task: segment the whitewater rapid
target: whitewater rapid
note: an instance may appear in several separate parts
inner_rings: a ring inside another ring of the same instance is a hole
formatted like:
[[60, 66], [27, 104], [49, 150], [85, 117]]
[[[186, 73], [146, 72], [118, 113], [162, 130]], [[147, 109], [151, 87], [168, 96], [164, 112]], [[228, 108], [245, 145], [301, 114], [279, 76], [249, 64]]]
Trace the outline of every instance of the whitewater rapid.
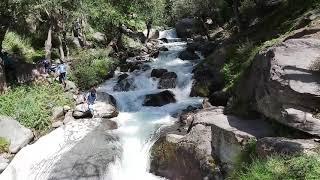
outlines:
[[[151, 66], [151, 69], [147, 71], [135, 71], [129, 74], [129, 78], [133, 78], [136, 87], [134, 91], [122, 92], [114, 92], [113, 87], [117, 81], [117, 77], [109, 81], [102, 85], [98, 90], [112, 94], [116, 99], [120, 110], [119, 116], [113, 119], [119, 124], [119, 128], [112, 133], [120, 137], [119, 143], [122, 153], [110, 166], [105, 179], [118, 180], [134, 179], [145, 180], [165, 179], [149, 173], [150, 157], [150, 149], [159, 136], [159, 132], [162, 127], [171, 125], [177, 120], [170, 115], [180, 111], [191, 105], [197, 106], [201, 103], [202, 99], [189, 97], [192, 84], [192, 70], [195, 64], [194, 62], [184, 61], [178, 58], [179, 53], [186, 49], [186, 43], [177, 38], [175, 30], [168, 30], [160, 33], [160, 38], [167, 38], [169, 43], [164, 43], [163, 46], [167, 47], [170, 51], [161, 52], [158, 58], [154, 59], [147, 64]], [[151, 77], [151, 70], [156, 68], [162, 68], [177, 74], [177, 87], [171, 90], [175, 95], [177, 102], [160, 107], [146, 107], [142, 106], [145, 95], [164, 91], [157, 88], [158, 80]], [[117, 72], [117, 76], [123, 73]]]

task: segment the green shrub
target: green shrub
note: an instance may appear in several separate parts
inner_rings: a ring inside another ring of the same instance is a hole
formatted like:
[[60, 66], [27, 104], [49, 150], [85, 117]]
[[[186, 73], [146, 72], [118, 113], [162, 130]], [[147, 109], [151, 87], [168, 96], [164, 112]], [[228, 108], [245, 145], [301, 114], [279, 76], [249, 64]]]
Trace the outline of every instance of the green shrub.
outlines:
[[7, 32], [5, 38], [3, 42], [3, 46], [4, 50], [10, 53], [16, 54], [21, 57], [27, 62], [34, 62], [44, 58], [44, 54], [45, 55], [43, 50], [36, 50], [32, 47], [31, 42], [31, 40], [25, 37], [23, 37], [18, 34], [14, 32]]
[[114, 69], [116, 64], [116, 62], [111, 59], [107, 56], [106, 50], [100, 49], [102, 50], [85, 50], [80, 52], [75, 56], [79, 57], [73, 62], [72, 69], [70, 77], [72, 81], [73, 81], [82, 89], [87, 89], [91, 87], [99, 84], [103, 82]]
[[8, 152], [9, 142], [7, 142], [7, 140], [1, 137], [0, 138], [0, 154], [6, 152]]
[[72, 101], [65, 98], [63, 90], [61, 86], [57, 84], [51, 85], [37, 85], [21, 86], [14, 88], [10, 90], [5, 94], [0, 97], [0, 114], [10, 116], [15, 118], [23, 125], [29, 128], [39, 131], [43, 131], [48, 130], [51, 124], [50, 121], [51, 111], [52, 107], [57, 106], [72, 105]]
[[291, 157], [277, 156], [269, 157], [266, 159], [254, 159], [252, 163], [246, 164], [242, 170], [236, 170], [234, 176], [230, 179], [247, 180], [296, 180], [317, 180], [320, 176], [320, 155], [314, 155], [310, 156], [306, 155], [301, 155], [299, 156]]

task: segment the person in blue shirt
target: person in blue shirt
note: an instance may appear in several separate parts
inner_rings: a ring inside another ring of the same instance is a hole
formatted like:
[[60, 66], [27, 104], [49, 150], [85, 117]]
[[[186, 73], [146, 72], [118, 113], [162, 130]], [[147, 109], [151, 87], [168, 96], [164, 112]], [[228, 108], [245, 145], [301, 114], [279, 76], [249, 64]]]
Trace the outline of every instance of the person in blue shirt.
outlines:
[[97, 98], [96, 91], [96, 89], [94, 88], [92, 88], [89, 93], [88, 93], [86, 97], [86, 101], [88, 105], [88, 108], [92, 115], [94, 114], [94, 111], [93, 106]]
[[67, 76], [66, 77], [67, 73], [67, 69], [66, 71], [67, 68], [64, 62], [65, 61], [60, 60], [60, 63], [57, 68], [57, 72], [59, 76], [59, 82], [64, 85], [65, 88], [66, 86], [66, 81], [65, 83]]

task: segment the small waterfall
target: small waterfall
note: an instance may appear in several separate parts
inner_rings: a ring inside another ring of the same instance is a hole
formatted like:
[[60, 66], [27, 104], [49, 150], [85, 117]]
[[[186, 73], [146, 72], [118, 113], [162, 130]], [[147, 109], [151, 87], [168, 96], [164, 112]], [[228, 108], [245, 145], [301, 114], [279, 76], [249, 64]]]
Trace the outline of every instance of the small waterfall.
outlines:
[[125, 92], [114, 92], [112, 87], [117, 83], [117, 77], [107, 82], [99, 88], [99, 91], [104, 91], [113, 95], [117, 100], [120, 111], [120, 115], [113, 119], [118, 122], [119, 128], [113, 132], [120, 137], [120, 145], [122, 150], [122, 154], [115, 162], [110, 165], [107, 173], [105, 179], [119, 180], [134, 179], [147, 180], [164, 179], [149, 173], [150, 155], [149, 151], [156, 139], [157, 131], [164, 126], [172, 125], [176, 119], [172, 118], [170, 115], [191, 105], [198, 105], [202, 102], [200, 98], [193, 98], [189, 97], [192, 84], [192, 69], [195, 64], [189, 61], [184, 61], [178, 58], [179, 52], [183, 51], [186, 47], [186, 43], [177, 38], [175, 30], [165, 30], [160, 33], [160, 38], [167, 38], [169, 41], [163, 45], [170, 51], [160, 53], [159, 57], [152, 62], [146, 63], [153, 68], [163, 68], [176, 73], [178, 77], [177, 82], [177, 87], [171, 90], [176, 96], [177, 102], [160, 107], [146, 107], [142, 106], [144, 95], [164, 91], [157, 88], [158, 80], [150, 77], [151, 70], [134, 72], [129, 74], [129, 77], [134, 79], [136, 90]]

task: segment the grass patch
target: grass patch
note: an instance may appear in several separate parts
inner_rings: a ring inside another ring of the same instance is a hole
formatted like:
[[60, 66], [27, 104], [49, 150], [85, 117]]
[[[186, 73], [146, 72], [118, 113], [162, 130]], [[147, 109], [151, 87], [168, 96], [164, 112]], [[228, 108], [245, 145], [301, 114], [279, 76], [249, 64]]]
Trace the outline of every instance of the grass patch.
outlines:
[[101, 83], [107, 79], [116, 66], [117, 62], [109, 57], [108, 58], [108, 53], [103, 49], [97, 50], [87, 50], [81, 51], [76, 54], [76, 59], [72, 64], [72, 71], [70, 75], [70, 79], [76, 83], [81, 89], [88, 89], [93, 86], [97, 85]]
[[65, 98], [63, 90], [61, 86], [57, 84], [53, 84], [51, 85], [33, 85], [19, 86], [14, 88], [10, 90], [5, 94], [0, 97], [0, 114], [9, 116], [15, 118], [23, 125], [29, 128], [33, 129], [37, 131], [44, 131], [49, 129], [51, 125], [50, 121], [51, 111], [52, 107], [57, 106], [72, 105], [72, 101]]
[[10, 53], [15, 54], [23, 58], [25, 61], [30, 63], [38, 61], [44, 58], [45, 54], [43, 50], [36, 50], [32, 47], [31, 42], [31, 40], [25, 37], [23, 37], [18, 34], [14, 32], [7, 32], [5, 38], [3, 42], [3, 46], [4, 50]]
[[9, 141], [8, 143], [7, 140], [1, 137], [0, 138], [0, 154], [3, 153], [8, 152], [9, 145]]
[[269, 157], [266, 159], [254, 159], [252, 163], [246, 165], [240, 170], [235, 170], [235, 174], [229, 179], [246, 180], [276, 180], [274, 179], [281, 180], [317, 180], [320, 176], [320, 155], [307, 156], [309, 155], [301, 155], [299, 156], [290, 157], [278, 156]]

